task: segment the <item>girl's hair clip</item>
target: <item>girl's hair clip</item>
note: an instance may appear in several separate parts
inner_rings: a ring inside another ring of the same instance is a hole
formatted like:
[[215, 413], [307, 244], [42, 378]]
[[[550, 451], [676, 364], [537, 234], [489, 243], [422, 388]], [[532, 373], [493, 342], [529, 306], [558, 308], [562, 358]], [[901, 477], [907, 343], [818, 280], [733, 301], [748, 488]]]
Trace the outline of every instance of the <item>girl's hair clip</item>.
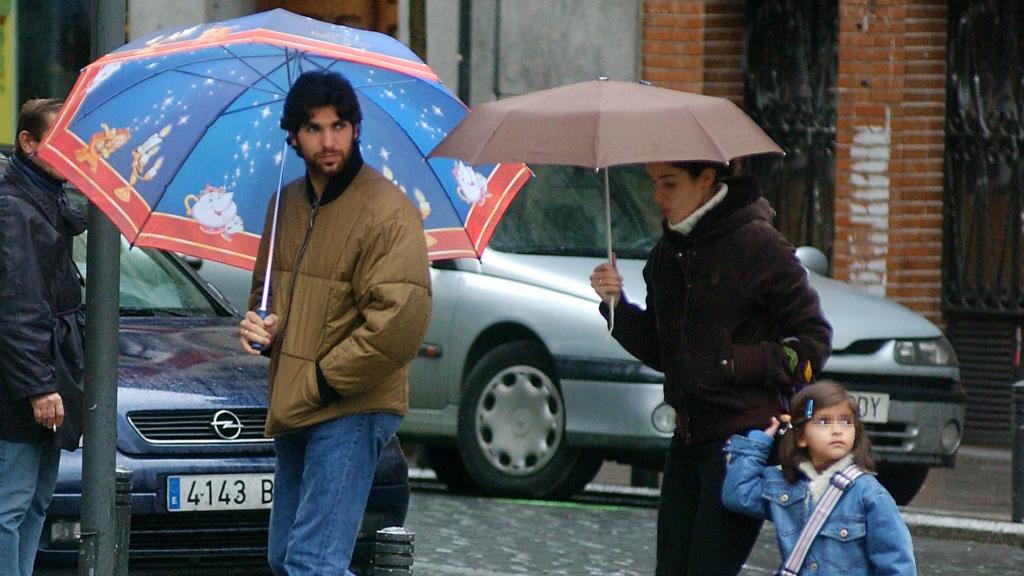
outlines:
[[805, 414], [805, 418], [810, 419], [813, 414], [813, 408], [814, 402], [813, 398], [807, 400], [806, 405]]

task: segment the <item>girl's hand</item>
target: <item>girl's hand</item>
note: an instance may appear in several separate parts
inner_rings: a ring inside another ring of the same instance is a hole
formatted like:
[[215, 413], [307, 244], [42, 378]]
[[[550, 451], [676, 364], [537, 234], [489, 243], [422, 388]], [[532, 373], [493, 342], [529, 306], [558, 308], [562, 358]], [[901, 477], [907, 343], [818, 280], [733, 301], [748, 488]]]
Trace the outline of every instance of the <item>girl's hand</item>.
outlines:
[[781, 414], [777, 421], [773, 416], [772, 420], [773, 422], [771, 427], [775, 428], [777, 436], [783, 436], [792, 428], [791, 423], [792, 419], [790, 414]]
[[773, 417], [771, 419], [771, 423], [768, 428], [763, 431], [769, 438], [773, 438], [778, 430], [780, 426], [780, 422], [777, 418]]

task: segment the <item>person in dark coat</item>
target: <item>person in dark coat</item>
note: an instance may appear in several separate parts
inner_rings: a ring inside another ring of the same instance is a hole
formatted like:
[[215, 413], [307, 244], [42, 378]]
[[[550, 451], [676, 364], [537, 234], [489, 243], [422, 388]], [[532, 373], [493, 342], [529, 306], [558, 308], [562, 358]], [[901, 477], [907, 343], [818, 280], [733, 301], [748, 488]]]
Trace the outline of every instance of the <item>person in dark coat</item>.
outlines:
[[0, 327], [0, 442], [0, 564], [5, 574], [31, 575], [45, 514], [56, 485], [60, 448], [77, 449], [80, 435], [83, 363], [81, 283], [72, 255], [72, 237], [85, 230], [85, 218], [67, 202], [61, 175], [34, 153], [48, 133], [61, 106], [61, 100], [39, 99], [24, 103], [18, 121], [16, 150], [0, 179]]
[[733, 434], [766, 427], [795, 386], [808, 382], [826, 361], [831, 345], [831, 328], [791, 244], [770, 224], [773, 212], [750, 177], [722, 178], [729, 168], [720, 164], [692, 163], [649, 163], [646, 168], [654, 187], [654, 199], [663, 213], [663, 235], [653, 248], [643, 272], [647, 288], [646, 306], [641, 308], [627, 298], [613, 260], [596, 267], [589, 279], [602, 301], [600, 312], [609, 318], [609, 301], [614, 303], [613, 337], [629, 352], [650, 367], [665, 373], [664, 398], [676, 411], [676, 428], [665, 463], [658, 517], [656, 576], [737, 575], [757, 539], [762, 521], [728, 511], [720, 499], [725, 470], [724, 442]]

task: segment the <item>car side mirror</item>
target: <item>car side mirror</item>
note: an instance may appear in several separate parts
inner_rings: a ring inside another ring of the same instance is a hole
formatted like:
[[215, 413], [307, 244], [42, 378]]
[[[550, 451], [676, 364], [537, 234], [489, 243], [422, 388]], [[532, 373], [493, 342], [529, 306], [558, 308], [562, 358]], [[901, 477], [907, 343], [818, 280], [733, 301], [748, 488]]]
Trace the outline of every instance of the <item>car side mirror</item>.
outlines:
[[804, 267], [818, 275], [825, 276], [829, 276], [829, 263], [825, 254], [818, 248], [811, 246], [801, 246], [796, 249], [796, 255]]

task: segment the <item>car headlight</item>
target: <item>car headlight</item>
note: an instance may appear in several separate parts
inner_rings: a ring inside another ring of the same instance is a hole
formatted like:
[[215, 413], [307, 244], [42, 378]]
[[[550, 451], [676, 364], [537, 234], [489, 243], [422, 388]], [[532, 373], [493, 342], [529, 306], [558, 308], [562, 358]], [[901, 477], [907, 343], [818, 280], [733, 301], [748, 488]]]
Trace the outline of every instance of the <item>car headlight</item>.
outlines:
[[895, 342], [894, 355], [896, 362], [902, 364], [924, 366], [957, 366], [957, 359], [955, 353], [950, 343], [944, 338], [924, 340], [899, 340]]

